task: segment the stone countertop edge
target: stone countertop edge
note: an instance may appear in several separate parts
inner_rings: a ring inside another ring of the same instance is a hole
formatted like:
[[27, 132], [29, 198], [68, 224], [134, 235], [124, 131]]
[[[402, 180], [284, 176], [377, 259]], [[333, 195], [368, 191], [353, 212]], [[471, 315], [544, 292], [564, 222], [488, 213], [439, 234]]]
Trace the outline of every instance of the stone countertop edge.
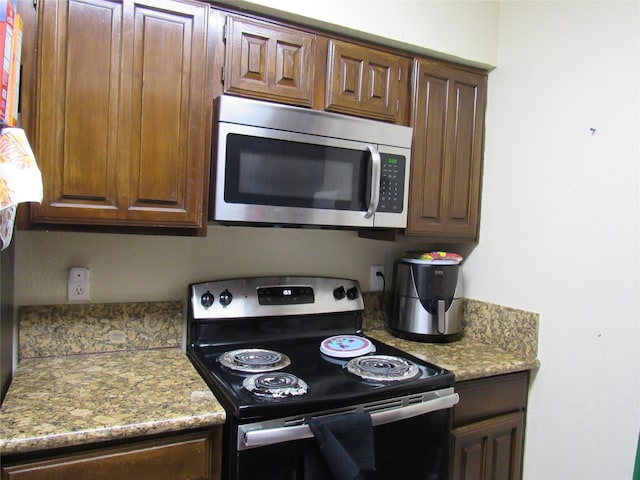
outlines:
[[[373, 338], [392, 345], [423, 360], [428, 361], [453, 372], [457, 382], [461, 381], [527, 370], [537, 370], [541, 365], [537, 357], [538, 345], [539, 313], [532, 312], [473, 299], [465, 298], [463, 305], [463, 334], [461, 339], [448, 343], [432, 343], [413, 341], [399, 338], [387, 330], [382, 308], [380, 293], [364, 293], [365, 311], [363, 317], [363, 332]], [[385, 294], [385, 304], [387, 313], [391, 296]]]
[[147, 435], [176, 432], [222, 425], [226, 419], [225, 411], [181, 349], [169, 349], [89, 354], [26, 359], [21, 362], [0, 410], [0, 454], [5, 455], [131, 438], [141, 438]]
[[529, 358], [522, 354], [505, 350], [501, 347], [484, 343], [473, 338], [465, 337], [457, 341], [449, 343], [425, 343], [402, 339], [395, 336], [383, 329], [374, 329], [363, 332], [369, 337], [396, 347], [407, 353], [453, 372], [455, 376], [456, 382], [529, 370], [536, 370], [541, 366], [538, 358]]

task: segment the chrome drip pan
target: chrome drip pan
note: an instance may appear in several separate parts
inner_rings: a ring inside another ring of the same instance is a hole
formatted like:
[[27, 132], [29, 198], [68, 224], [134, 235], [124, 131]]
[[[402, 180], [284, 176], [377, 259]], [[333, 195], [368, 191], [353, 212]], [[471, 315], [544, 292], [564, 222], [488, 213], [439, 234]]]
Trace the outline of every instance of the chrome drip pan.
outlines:
[[418, 366], [409, 360], [400, 357], [385, 355], [367, 355], [354, 358], [348, 362], [345, 367], [348, 372], [365, 380], [387, 382], [394, 382], [406, 380], [414, 378], [420, 373]]
[[239, 349], [223, 353], [219, 358], [219, 362], [226, 367], [235, 371], [250, 373], [268, 372], [279, 370], [288, 366], [291, 362], [287, 355], [272, 350], [260, 349]]
[[275, 372], [271, 373], [263, 373], [249, 376], [243, 380], [243, 387], [254, 395], [260, 397], [277, 399], [287, 397], [298, 396], [306, 394], [308, 390], [308, 385], [303, 380], [292, 374], [284, 372]]

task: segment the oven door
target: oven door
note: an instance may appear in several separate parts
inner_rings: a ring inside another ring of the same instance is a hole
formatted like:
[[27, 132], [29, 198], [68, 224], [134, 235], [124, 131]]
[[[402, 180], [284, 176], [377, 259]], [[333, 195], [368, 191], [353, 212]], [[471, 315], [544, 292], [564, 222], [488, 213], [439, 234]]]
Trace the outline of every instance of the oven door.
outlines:
[[[458, 401], [458, 395], [451, 388], [352, 407], [349, 412], [368, 411], [372, 418], [376, 471], [365, 478], [380, 480], [424, 480], [447, 479], [449, 467], [450, 439], [452, 420], [452, 408]], [[240, 480], [263, 478], [302, 480], [310, 478], [305, 470], [305, 455], [316, 443], [309, 428], [304, 422], [304, 418], [287, 418], [237, 426], [235, 465], [231, 466], [228, 478], [236, 478]], [[345, 414], [344, 410], [310, 415], [314, 417], [328, 415]]]
[[[216, 166], [215, 190], [210, 197], [214, 199], [213, 220], [223, 223], [228, 222], [339, 226], [357, 228], [379, 226], [402, 228], [406, 226], [405, 169], [408, 150], [385, 146], [382, 153], [379, 146], [366, 143], [258, 127], [219, 122], [217, 127]], [[376, 210], [381, 214], [379, 219], [384, 225], [376, 225]], [[389, 181], [386, 177], [394, 177], [393, 189], [388, 186]], [[395, 192], [395, 198], [390, 197], [391, 191]], [[386, 176], [381, 182], [381, 174]]]

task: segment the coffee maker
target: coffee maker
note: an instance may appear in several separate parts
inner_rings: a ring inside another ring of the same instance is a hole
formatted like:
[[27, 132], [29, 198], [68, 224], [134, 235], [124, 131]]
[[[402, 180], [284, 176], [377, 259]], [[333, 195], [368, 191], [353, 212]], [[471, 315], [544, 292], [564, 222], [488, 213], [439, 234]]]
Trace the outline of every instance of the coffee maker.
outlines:
[[462, 279], [460, 272], [460, 263], [463, 258], [456, 254], [444, 252], [423, 253], [419, 252], [407, 252], [404, 257], [394, 263], [392, 314], [387, 317], [387, 327], [395, 335], [402, 338], [424, 342], [450, 342], [459, 339], [462, 333], [463, 300]]

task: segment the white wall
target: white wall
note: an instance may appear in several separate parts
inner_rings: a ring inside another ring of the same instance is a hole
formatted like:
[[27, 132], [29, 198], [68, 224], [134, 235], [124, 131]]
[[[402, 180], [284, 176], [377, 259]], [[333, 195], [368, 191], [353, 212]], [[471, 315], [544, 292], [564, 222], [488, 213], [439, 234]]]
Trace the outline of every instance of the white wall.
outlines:
[[465, 264], [469, 297], [539, 312], [541, 316], [539, 352], [541, 367], [531, 390], [526, 442], [525, 479], [631, 479], [640, 421], [639, 194], [639, 63], [640, 57], [639, 2], [602, 2], [505, 2], [501, 4], [498, 67], [490, 76], [488, 101], [481, 242]]
[[54, 232], [40, 232], [18, 231], [16, 237], [16, 278], [15, 293], [17, 305], [34, 305], [67, 303], [67, 269], [73, 266], [83, 266], [90, 269], [90, 293], [92, 302], [115, 302], [185, 300], [188, 283], [215, 279], [259, 275], [321, 275], [353, 278], [360, 281], [363, 289], [369, 290], [369, 265], [385, 265], [388, 281], [391, 282], [392, 262], [406, 250], [427, 248], [425, 242], [413, 240], [391, 242], [361, 239], [352, 231], [209, 226], [207, 237], [199, 238]]
[[421, 51], [445, 58], [454, 58], [469, 64], [486, 67], [496, 65], [499, 2], [492, 0], [475, 1], [471, 0], [439, 1], [425, 0], [236, 0], [220, 0], [232, 5], [265, 12], [284, 11], [294, 19], [312, 25], [318, 22], [331, 25], [333, 30], [339, 31], [344, 26], [346, 33], [355, 32], [357, 36], [366, 38], [367, 34], [392, 42], [397, 41]]

